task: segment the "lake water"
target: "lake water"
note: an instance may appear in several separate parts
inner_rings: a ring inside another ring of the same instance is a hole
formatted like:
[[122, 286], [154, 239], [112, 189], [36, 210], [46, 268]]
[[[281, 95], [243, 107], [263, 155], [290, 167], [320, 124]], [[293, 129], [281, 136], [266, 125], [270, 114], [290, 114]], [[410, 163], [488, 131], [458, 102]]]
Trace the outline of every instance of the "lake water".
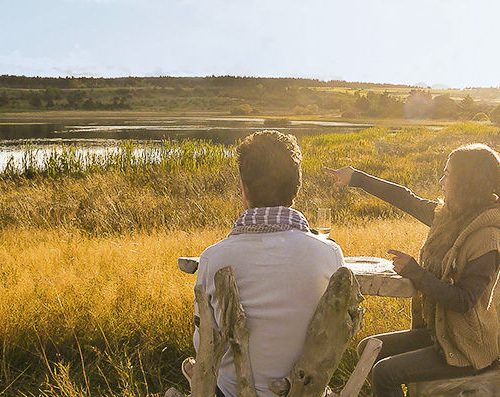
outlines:
[[369, 127], [371, 125], [331, 121], [316, 121], [312, 120], [292, 121], [275, 120], [271, 122], [255, 118], [191, 117], [147, 118], [96, 119], [92, 120], [70, 119], [39, 123], [40, 122], [6, 122], [0, 123], [0, 173], [4, 170], [9, 161], [19, 164], [25, 153], [26, 144], [35, 149], [37, 157], [42, 158], [54, 150], [58, 151], [68, 144], [76, 147], [77, 152], [98, 154], [116, 150], [120, 142], [126, 141], [147, 142], [151, 143], [160, 142], [165, 139], [181, 140], [188, 139], [204, 139], [216, 143], [231, 144], [253, 132], [264, 129], [276, 129], [285, 133], [290, 133], [299, 137], [307, 135], [329, 133], [341, 133]]

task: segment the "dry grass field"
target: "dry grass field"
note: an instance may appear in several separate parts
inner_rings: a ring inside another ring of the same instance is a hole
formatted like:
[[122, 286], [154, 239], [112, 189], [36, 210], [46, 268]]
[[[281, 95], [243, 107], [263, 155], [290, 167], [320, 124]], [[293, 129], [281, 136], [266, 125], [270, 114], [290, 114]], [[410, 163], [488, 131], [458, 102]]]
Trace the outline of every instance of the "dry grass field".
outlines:
[[[118, 154], [102, 158], [78, 158], [71, 149], [53, 157], [40, 166], [30, 162], [29, 157], [19, 170], [12, 169], [0, 178], [0, 395], [51, 396], [124, 396], [160, 395], [171, 385], [186, 386], [180, 375], [179, 364], [184, 357], [191, 354], [192, 308], [194, 276], [184, 275], [176, 267], [176, 257], [198, 254], [206, 247], [226, 235], [232, 222], [241, 209], [233, 148], [195, 142], [180, 144], [168, 141], [158, 164], [149, 155], [135, 156], [133, 147], [125, 146]], [[308, 137], [301, 140], [304, 156], [304, 185], [295, 205], [313, 221], [316, 207], [331, 207], [335, 216], [332, 236], [343, 248], [345, 255], [371, 255], [385, 257], [387, 248], [395, 248], [416, 256], [427, 229], [385, 204], [356, 190], [335, 191], [331, 179], [320, 171], [323, 164], [333, 167], [349, 165], [407, 185], [423, 196], [439, 196], [437, 181], [449, 150], [467, 142], [485, 142], [498, 149], [500, 145], [500, 129], [476, 124], [452, 125], [440, 131], [423, 128], [412, 128], [394, 131], [373, 127], [361, 132]], [[367, 298], [364, 326], [356, 340], [368, 334], [407, 328], [410, 321], [408, 300]], [[345, 381], [356, 362], [353, 341], [331, 383], [337, 387]]]
[[[169, 384], [179, 382], [179, 359], [191, 353], [192, 309], [194, 276], [182, 274], [176, 267], [176, 257], [196, 254], [225, 235], [225, 229], [141, 233], [124, 236], [94, 237], [76, 230], [10, 229], [0, 233], [0, 262], [2, 266], [0, 293], [0, 336], [2, 343], [1, 375], [5, 393], [14, 395], [21, 390], [28, 393], [59, 396], [96, 395], [140, 395], [164, 391]], [[386, 249], [393, 247], [417, 254], [419, 245], [425, 235], [425, 227], [406, 219], [371, 222], [353, 227], [343, 226], [334, 228], [332, 234], [344, 249], [346, 255], [366, 255], [385, 256]], [[358, 338], [373, 333], [408, 327], [410, 319], [407, 301], [385, 298], [368, 298], [364, 304], [367, 310], [363, 329]], [[344, 382], [355, 363], [354, 342], [335, 378], [337, 384]]]

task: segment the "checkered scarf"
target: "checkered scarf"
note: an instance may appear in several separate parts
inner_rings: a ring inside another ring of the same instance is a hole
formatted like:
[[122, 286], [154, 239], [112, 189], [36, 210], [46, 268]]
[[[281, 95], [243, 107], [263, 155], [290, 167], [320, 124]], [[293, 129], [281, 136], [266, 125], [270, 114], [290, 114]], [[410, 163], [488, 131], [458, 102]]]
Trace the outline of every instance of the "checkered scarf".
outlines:
[[296, 229], [306, 232], [310, 231], [308, 222], [302, 213], [292, 208], [281, 206], [275, 207], [264, 207], [247, 209], [237, 220], [234, 225], [230, 235], [235, 235], [249, 233], [267, 233], [284, 231]]

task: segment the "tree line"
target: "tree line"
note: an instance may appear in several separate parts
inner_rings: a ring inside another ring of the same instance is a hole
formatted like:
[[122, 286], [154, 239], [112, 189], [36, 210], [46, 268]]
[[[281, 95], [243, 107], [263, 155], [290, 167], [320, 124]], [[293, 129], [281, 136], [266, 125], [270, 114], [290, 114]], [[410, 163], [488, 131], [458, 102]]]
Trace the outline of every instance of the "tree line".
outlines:
[[492, 100], [478, 100], [469, 95], [462, 98], [455, 98], [445, 91], [432, 92], [428, 89], [398, 85], [367, 83], [348, 83], [341, 81], [324, 81], [308, 79], [280, 78], [257, 78], [228, 76], [196, 77], [183, 78], [179, 77], [73, 78], [50, 78], [15, 76], [0, 76], [0, 111], [47, 110], [126, 110], [193, 111], [208, 111], [228, 113], [234, 115], [280, 114], [291, 115], [339, 115], [347, 119], [365, 118], [432, 119], [492, 121], [500, 122], [500, 106]]
[[405, 99], [395, 98], [387, 93], [377, 94], [369, 91], [367, 95], [356, 94], [356, 100], [353, 108], [348, 112], [350, 116], [382, 117], [391, 118], [424, 119], [439, 119], [489, 121], [490, 116], [497, 121], [500, 114], [500, 106], [480, 101], [475, 101], [470, 95], [466, 95], [463, 99], [454, 99], [447, 93], [433, 96], [429, 91], [420, 89], [412, 89], [409, 94]]
[[386, 84], [359, 82], [349, 82], [342, 80], [323, 81], [316, 79], [292, 78], [267, 78], [232, 76], [185, 77], [160, 76], [156, 77], [123, 77], [113, 78], [91, 77], [36, 77], [9, 75], [0, 75], [0, 87], [11, 88], [37, 89], [54, 88], [66, 89], [89, 88], [143, 87], [182, 87], [189, 88], [200, 87], [207, 88], [215, 86], [222, 87], [238, 86], [242, 88], [259, 84], [276, 87], [308, 87], [312, 86], [319, 87], [347, 87], [355, 89], [384, 88], [407, 88], [411, 86], [398, 84]]

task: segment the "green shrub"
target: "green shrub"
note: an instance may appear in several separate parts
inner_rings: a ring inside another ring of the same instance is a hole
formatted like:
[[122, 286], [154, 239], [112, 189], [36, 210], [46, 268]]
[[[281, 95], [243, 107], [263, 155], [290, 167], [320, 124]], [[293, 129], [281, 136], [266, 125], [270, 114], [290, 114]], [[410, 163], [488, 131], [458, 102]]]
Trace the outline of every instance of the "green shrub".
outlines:
[[231, 110], [231, 114], [234, 115], [249, 115], [253, 113], [255, 113], [255, 109], [250, 104], [246, 103], [233, 107]]

